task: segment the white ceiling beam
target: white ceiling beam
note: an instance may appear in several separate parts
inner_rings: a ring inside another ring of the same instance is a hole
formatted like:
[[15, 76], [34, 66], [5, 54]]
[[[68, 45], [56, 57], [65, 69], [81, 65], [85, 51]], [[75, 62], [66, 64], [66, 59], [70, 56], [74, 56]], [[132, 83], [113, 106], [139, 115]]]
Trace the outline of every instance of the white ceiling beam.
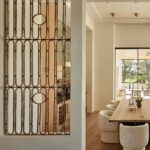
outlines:
[[97, 8], [94, 3], [91, 3], [93, 8], [94, 8], [95, 11], [99, 18], [100, 19], [102, 19], [103, 18], [100, 12]]
[[86, 0], [89, 2], [150, 2], [150, 0]]
[[115, 18], [107, 18], [109, 19], [105, 18], [103, 19], [102, 19], [96, 22], [97, 23], [137, 23], [146, 24], [150, 24], [150, 19], [149, 18], [145, 19], [131, 19], [133, 18], [129, 19], [131, 18], [127, 19]]
[[99, 11], [95, 6], [94, 3], [90, 3], [92, 2], [86, 4], [87, 8], [86, 10], [87, 14], [93, 21], [93, 22], [97, 22], [95, 21], [102, 19], [102, 17]]

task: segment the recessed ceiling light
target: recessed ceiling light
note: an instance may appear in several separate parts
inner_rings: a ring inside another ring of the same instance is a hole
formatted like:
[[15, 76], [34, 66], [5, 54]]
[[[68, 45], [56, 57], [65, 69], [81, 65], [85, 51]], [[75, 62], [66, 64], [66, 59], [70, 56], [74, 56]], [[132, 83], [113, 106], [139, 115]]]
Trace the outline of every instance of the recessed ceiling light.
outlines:
[[112, 12], [109, 14], [113, 17], [116, 15], [114, 14], [116, 13]]
[[136, 17], [140, 16], [139, 15], [139, 13], [135, 12], [134, 15]]

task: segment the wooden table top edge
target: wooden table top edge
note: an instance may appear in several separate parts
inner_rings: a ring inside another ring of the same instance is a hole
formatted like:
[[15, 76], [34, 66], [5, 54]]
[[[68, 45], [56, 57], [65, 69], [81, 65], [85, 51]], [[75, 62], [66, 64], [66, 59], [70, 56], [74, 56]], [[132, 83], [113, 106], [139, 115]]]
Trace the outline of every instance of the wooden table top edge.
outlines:
[[[120, 118], [121, 119], [117, 119], [117, 118], [115, 119], [113, 118], [117, 117], [117, 113], [120, 115], [119, 110], [120, 111], [121, 111], [120, 108], [123, 104], [123, 106], [127, 104], [124, 103], [127, 103], [128, 105], [128, 100], [122, 100], [119, 105], [118, 105], [116, 109], [113, 113], [109, 120], [109, 122], [119, 122], [117, 123], [126, 122], [135, 122], [139, 123], [139, 122], [143, 123], [147, 122], [150, 123], [150, 117], [148, 119], [147, 117], [147, 113], [146, 115], [140, 114], [142, 115], [136, 118], [138, 119], [130, 118], [132, 119], [128, 118], [130, 119], [124, 118], [123, 119], [121, 118], [120, 117], [120, 116], [118, 118]], [[144, 102], [147, 101], [146, 104], [148, 102], [148, 104], [150, 104], [150, 100], [144, 100]], [[148, 116], [150, 116], [150, 109], [149, 110]], [[142, 108], [138, 108], [136, 109], [140, 109]], [[125, 110], [126, 112], [126, 107]], [[148, 105], [144, 105], [146, 106]], [[145, 120], [144, 118], [145, 116]]]
[[150, 120], [131, 120], [133, 121], [129, 120], [117, 120], [109, 119], [109, 122], [116, 122], [120, 123], [125, 122], [123, 123], [132, 122], [143, 123], [141, 122], [145, 123], [148, 122], [146, 123], [150, 123]]

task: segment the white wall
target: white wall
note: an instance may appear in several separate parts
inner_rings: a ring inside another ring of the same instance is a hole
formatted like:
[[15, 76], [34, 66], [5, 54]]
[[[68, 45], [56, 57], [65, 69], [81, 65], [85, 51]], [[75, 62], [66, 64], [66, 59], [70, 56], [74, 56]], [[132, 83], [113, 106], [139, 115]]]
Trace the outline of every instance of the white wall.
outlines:
[[[95, 26], [93, 18], [91, 18], [87, 13], [86, 15], [86, 25], [88, 29], [86, 37], [87, 38], [86, 41], [86, 88], [87, 96], [86, 94], [87, 98], [86, 96], [87, 104], [87, 112], [90, 113], [94, 112], [94, 103], [95, 99], [94, 94], [94, 59], [95, 47], [94, 43], [95, 39]], [[89, 11], [88, 13], [90, 13]]]
[[92, 52], [93, 54], [92, 50], [93, 51], [92, 47], [93, 43], [92, 38], [93, 40], [93, 35], [92, 37], [93, 33], [92, 30], [87, 30], [86, 33], [86, 96], [87, 112], [89, 113], [93, 112], [93, 103], [94, 105], [93, 101], [94, 102], [92, 89], [93, 89], [92, 82], [93, 73], [92, 70]]
[[115, 31], [115, 46], [118, 47], [150, 47], [150, 24], [116, 24]]
[[[95, 33], [95, 46], [94, 67], [94, 85], [95, 83], [94, 89], [95, 103], [94, 105], [95, 109], [93, 110], [100, 110], [104, 108], [105, 104], [109, 103], [113, 98], [113, 81], [115, 84], [115, 81], [113, 75], [115, 73], [115, 69], [113, 72], [113, 68], [115, 61], [115, 47], [150, 47], [150, 24], [123, 24], [105, 23], [98, 23], [100, 24], [96, 24]], [[113, 60], [114, 57], [114, 62]]]
[[94, 71], [95, 69], [94, 75], [95, 81], [94, 79], [95, 84], [94, 89], [95, 102], [94, 107], [95, 107], [95, 111], [104, 108], [105, 104], [109, 103], [113, 96], [113, 55], [114, 37], [114, 24], [104, 23], [102, 24], [96, 24], [95, 33], [95, 48], [94, 67]]

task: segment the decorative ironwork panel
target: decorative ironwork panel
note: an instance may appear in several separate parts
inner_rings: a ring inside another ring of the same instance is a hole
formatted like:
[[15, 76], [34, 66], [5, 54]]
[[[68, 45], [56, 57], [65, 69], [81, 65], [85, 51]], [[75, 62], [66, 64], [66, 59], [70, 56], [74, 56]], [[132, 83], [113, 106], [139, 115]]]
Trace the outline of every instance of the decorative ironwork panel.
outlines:
[[71, 30], [70, 21], [70, 10], [71, 8], [70, 3], [65, 0], [5, 0], [5, 47], [5, 51], [4, 66], [5, 64], [4, 79], [4, 134], [9, 135], [65, 135], [70, 133], [70, 68], [71, 70], [70, 55]]

